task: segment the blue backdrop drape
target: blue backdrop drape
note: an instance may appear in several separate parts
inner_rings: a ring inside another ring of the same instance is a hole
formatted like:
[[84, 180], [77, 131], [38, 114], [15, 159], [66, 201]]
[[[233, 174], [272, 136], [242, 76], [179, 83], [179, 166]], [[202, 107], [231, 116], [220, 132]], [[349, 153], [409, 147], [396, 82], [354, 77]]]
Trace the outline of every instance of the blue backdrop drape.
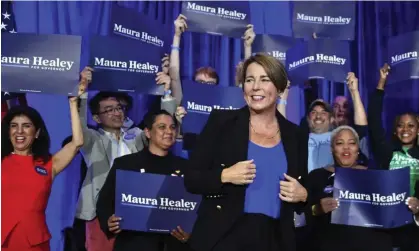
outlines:
[[[352, 62], [354, 60], [354, 70], [359, 77], [361, 94], [366, 106], [368, 91], [374, 90], [378, 77], [378, 70], [385, 60], [384, 46], [387, 37], [419, 29], [419, 2], [357, 2], [357, 37], [353, 44]], [[112, 2], [25, 2], [15, 1], [14, 8], [18, 31], [27, 33], [84, 35], [84, 48], [88, 43], [88, 34], [107, 35]], [[195, 69], [201, 66], [210, 65], [216, 69], [224, 86], [233, 85], [235, 66], [242, 57], [242, 44], [240, 40], [200, 34], [185, 33], [182, 38], [181, 65], [181, 75], [185, 78], [191, 78]], [[80, 156], [55, 180], [47, 211], [47, 222], [53, 237], [51, 243], [52, 250], [57, 251], [62, 250], [62, 229], [72, 225], [80, 176]], [[52, 152], [56, 152], [61, 147], [61, 143], [71, 132], [70, 128], [68, 106], [66, 97], [49, 95], [27, 94], [29, 104], [40, 111], [52, 136]], [[269, 34], [292, 35], [292, 2], [250, 2], [251, 18], [257, 34]], [[403, 110], [419, 111], [419, 84], [411, 82], [389, 88], [385, 112], [386, 123], [390, 123], [395, 114]], [[120, 2], [121, 6], [132, 8], [156, 18], [160, 22], [171, 24], [180, 12], [181, 2]], [[291, 121], [298, 122], [304, 113], [303, 92], [297, 88], [292, 88], [288, 103], [287, 113]], [[339, 92], [345, 89], [324, 83], [318, 92], [321, 98], [330, 101]], [[143, 115], [147, 102], [147, 97], [138, 96], [132, 117], [138, 122]], [[82, 53], [82, 67], [88, 62], [88, 54]]]

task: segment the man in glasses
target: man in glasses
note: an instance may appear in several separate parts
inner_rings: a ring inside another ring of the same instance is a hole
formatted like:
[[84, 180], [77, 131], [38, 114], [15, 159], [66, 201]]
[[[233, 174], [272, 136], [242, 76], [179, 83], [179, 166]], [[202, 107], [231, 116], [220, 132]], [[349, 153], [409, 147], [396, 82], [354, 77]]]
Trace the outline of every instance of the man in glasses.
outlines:
[[[101, 229], [96, 216], [96, 206], [98, 195], [114, 162], [116, 158], [142, 150], [146, 143], [142, 134], [129, 133], [124, 127], [127, 109], [129, 105], [124, 98], [121, 98], [121, 94], [110, 92], [100, 92], [89, 101], [89, 107], [95, 121], [99, 128], [98, 130], [88, 129], [86, 116], [87, 110], [87, 94], [86, 90], [92, 78], [92, 68], [86, 67], [81, 74], [81, 88], [84, 88], [85, 93], [81, 95], [80, 110], [80, 114], [83, 130], [84, 144], [81, 150], [84, 159], [88, 168], [87, 173], [82, 185], [76, 212], [76, 218], [86, 221], [86, 247], [87, 251], [113, 251], [113, 239], [108, 239]], [[170, 95], [170, 93], [166, 93], [161, 102], [161, 108], [170, 111], [174, 111], [176, 106], [176, 102]]]

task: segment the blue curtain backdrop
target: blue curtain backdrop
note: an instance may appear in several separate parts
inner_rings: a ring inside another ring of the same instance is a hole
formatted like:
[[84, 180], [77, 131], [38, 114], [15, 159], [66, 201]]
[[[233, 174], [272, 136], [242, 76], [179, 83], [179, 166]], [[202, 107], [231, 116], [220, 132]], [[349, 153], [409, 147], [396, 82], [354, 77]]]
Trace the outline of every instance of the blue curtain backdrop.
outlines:
[[[411, 2], [357, 2], [357, 37], [353, 44], [352, 59], [355, 63], [353, 69], [359, 77], [361, 94], [366, 106], [368, 92], [374, 89], [378, 79], [378, 70], [385, 60], [384, 46], [387, 37], [419, 29], [419, 3]], [[88, 34], [107, 35], [112, 2], [25, 2], [15, 1], [14, 8], [18, 31], [27, 33], [83, 35], [85, 39], [84, 48], [88, 43]], [[183, 34], [181, 57], [181, 75], [185, 78], [191, 78], [195, 69], [201, 66], [209, 65], [216, 68], [220, 77], [223, 86], [233, 85], [235, 66], [242, 57], [242, 42], [237, 39], [224, 38], [201, 34], [187, 33]], [[57, 251], [62, 250], [62, 229], [72, 225], [77, 197], [77, 192], [80, 176], [80, 160], [77, 159], [55, 180], [47, 211], [47, 222], [53, 237], [51, 242], [52, 250]], [[67, 98], [60, 96], [27, 94], [30, 105], [39, 110], [45, 120], [52, 139], [52, 151], [56, 152], [61, 146], [62, 141], [71, 133]], [[269, 34], [292, 35], [292, 2], [250, 2], [251, 18], [257, 34]], [[389, 123], [396, 113], [406, 110], [419, 111], [419, 83], [410, 82], [389, 88], [385, 112], [386, 123]], [[172, 24], [180, 12], [181, 2], [127, 2], [119, 1], [120, 5], [154, 17], [160, 22]], [[288, 118], [297, 123], [305, 112], [302, 91], [292, 87], [288, 103]], [[323, 83], [319, 91], [319, 96], [329, 101], [337, 94], [342, 93], [344, 88]], [[144, 113], [147, 102], [147, 97], [138, 96], [133, 113], [133, 119], [138, 122]], [[82, 57], [82, 67], [87, 63], [88, 55], [84, 53]]]

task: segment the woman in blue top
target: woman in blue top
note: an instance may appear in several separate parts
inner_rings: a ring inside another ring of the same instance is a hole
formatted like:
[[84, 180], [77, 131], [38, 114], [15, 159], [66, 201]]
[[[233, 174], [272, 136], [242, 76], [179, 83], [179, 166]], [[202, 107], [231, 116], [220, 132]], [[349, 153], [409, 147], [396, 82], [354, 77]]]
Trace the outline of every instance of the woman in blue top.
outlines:
[[189, 191], [203, 196], [197, 219], [189, 241], [190, 246], [196, 251], [237, 251], [258, 250], [269, 251], [274, 250], [295, 251], [295, 239], [293, 215], [294, 210], [302, 209], [307, 198], [307, 191], [302, 185], [307, 172], [307, 166], [302, 165], [300, 161], [307, 157], [307, 148], [300, 148], [298, 127], [287, 120], [277, 111], [276, 102], [278, 96], [287, 88], [287, 76], [284, 66], [275, 58], [261, 54], [256, 54], [245, 61], [243, 67], [243, 92], [247, 106], [237, 110], [213, 110], [200, 136], [198, 144], [190, 157], [190, 165], [185, 171], [185, 186]]

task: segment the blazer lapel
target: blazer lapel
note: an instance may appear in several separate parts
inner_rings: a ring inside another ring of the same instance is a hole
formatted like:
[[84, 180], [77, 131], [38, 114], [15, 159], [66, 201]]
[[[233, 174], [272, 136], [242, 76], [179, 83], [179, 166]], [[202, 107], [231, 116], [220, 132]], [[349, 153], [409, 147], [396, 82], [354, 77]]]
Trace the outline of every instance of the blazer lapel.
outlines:
[[232, 123], [234, 125], [232, 129], [233, 130], [232, 134], [235, 135], [231, 138], [234, 139], [232, 142], [235, 157], [238, 161], [242, 161], [247, 160], [248, 156], [249, 131], [249, 123], [250, 115], [249, 110], [247, 106], [240, 109], [236, 118], [236, 122]]
[[105, 153], [109, 163], [109, 166], [111, 162], [112, 164], [112, 145], [111, 141], [106, 134], [102, 134], [101, 141], [104, 149], [104, 153]]
[[281, 140], [283, 144], [285, 153], [287, 158], [288, 166], [287, 174], [294, 177], [298, 174], [298, 170], [296, 164], [292, 162], [297, 158], [296, 154], [298, 154], [298, 148], [297, 146], [298, 142], [298, 138], [297, 138], [295, 133], [293, 133], [294, 130], [291, 125], [290, 122], [277, 111], [276, 114], [280, 128], [281, 138]]

